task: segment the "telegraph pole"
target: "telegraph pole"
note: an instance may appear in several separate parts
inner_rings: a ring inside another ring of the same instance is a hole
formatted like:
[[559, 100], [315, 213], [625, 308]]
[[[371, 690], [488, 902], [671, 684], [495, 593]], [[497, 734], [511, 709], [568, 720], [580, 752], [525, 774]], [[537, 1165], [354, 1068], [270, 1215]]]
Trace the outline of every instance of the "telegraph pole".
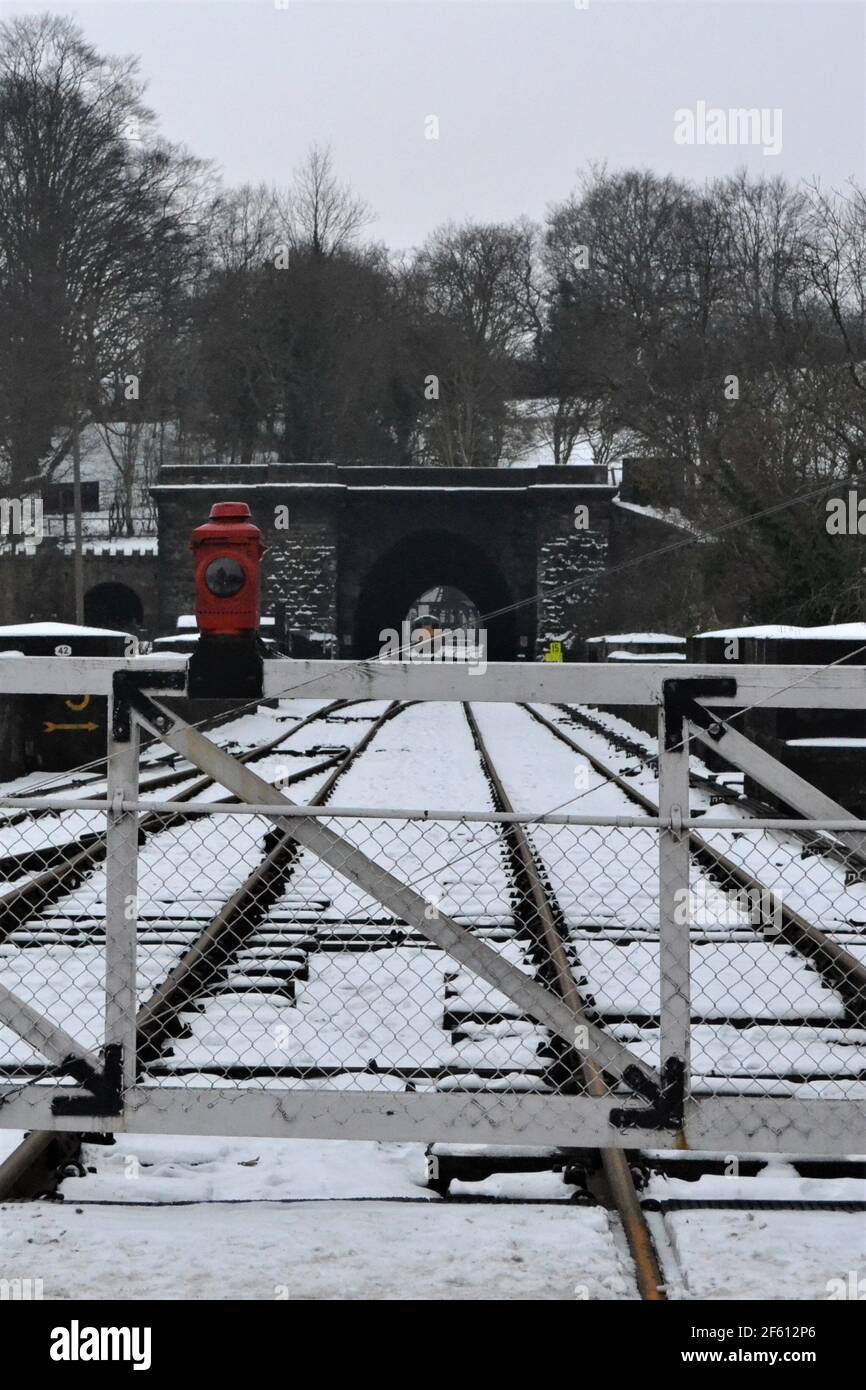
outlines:
[[77, 391], [73, 392], [72, 446], [73, 468], [74, 544], [73, 565], [75, 620], [76, 624], [84, 624], [84, 592], [82, 514], [80, 438]]

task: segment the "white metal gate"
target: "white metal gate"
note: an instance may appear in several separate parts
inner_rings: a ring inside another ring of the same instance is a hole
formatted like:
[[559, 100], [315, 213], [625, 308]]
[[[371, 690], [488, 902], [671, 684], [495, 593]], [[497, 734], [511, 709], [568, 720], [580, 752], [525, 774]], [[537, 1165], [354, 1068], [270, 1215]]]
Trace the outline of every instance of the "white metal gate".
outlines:
[[[0, 1015], [8, 1050], [0, 1089], [0, 1127], [217, 1133], [637, 1148], [684, 1146], [738, 1151], [857, 1152], [866, 1148], [863, 964], [851, 936], [832, 925], [860, 897], [866, 827], [707, 710], [755, 704], [863, 709], [863, 673], [855, 668], [735, 667], [517, 665], [474, 670], [452, 665], [265, 662], [265, 697], [529, 704], [543, 723], [560, 707], [653, 704], [659, 713], [658, 787], [640, 813], [533, 806], [529, 811], [302, 805], [172, 713], [159, 697], [183, 689], [183, 660], [38, 659], [0, 663], [0, 691], [109, 694], [113, 703], [107, 794], [101, 798], [5, 797], [6, 810], [74, 810], [105, 827], [86, 847], [91, 867], [104, 857], [104, 886], [93, 900], [94, 945], [49, 954], [24, 929], [10, 933], [0, 967]], [[690, 811], [690, 736], [751, 773], [802, 818], [742, 817]], [[155, 735], [236, 799], [201, 803], [143, 799], [139, 785], [140, 731]], [[554, 988], [538, 919], [550, 916], [577, 989]], [[194, 938], [177, 884], [190, 863], [207, 882]], [[800, 870], [786, 835], [815, 841]], [[15, 1039], [42, 1059], [39, 1070], [16, 1062]], [[251, 900], [248, 877], [258, 858], [266, 867]], [[720, 936], [718, 908], [734, 914]], [[512, 854], [519, 827], [524, 861]], [[75, 977], [88, 950], [89, 974]]]

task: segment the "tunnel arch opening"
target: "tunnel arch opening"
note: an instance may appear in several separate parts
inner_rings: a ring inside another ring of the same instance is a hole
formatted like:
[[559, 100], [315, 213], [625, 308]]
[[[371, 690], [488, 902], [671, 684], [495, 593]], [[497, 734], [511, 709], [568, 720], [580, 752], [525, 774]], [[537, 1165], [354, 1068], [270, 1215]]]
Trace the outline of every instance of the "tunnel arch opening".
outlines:
[[[376, 656], [382, 647], [381, 633], [389, 629], [398, 631], [420, 597], [435, 587], [445, 587], [463, 592], [477, 608], [487, 632], [486, 653], [489, 660], [510, 661], [518, 658], [515, 613], [497, 613], [514, 602], [514, 596], [502, 570], [479, 545], [446, 530], [425, 530], [411, 533], [381, 554], [367, 572], [358, 596], [353, 627], [353, 656], [361, 658]], [[487, 618], [493, 612], [499, 616]]]
[[135, 629], [143, 626], [143, 606], [140, 598], [129, 586], [115, 582], [106, 582], [95, 585], [84, 594], [84, 622], [90, 626], [121, 630]]

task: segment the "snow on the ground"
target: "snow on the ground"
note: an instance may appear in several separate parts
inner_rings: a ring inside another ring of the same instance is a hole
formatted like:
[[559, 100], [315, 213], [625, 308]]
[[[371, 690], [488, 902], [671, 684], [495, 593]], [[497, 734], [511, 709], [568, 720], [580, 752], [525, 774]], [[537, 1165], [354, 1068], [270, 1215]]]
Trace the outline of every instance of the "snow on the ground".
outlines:
[[[694, 1024], [691, 1031], [692, 1088], [694, 1092], [711, 1089], [711, 1078], [737, 1078], [737, 1089], [744, 1090], [743, 1081], [749, 1077], [846, 1076], [857, 1078], [863, 1075], [866, 1031], [859, 1029], [824, 1028], [809, 1026], [754, 1025], [742, 1027], [722, 1023], [706, 1024]], [[618, 1024], [612, 1030], [634, 1053], [652, 1065], [659, 1065], [659, 1031], [657, 1027], [643, 1028], [633, 1024]], [[762, 1083], [751, 1090], [759, 1092], [770, 1088]]]
[[224, 1201], [278, 1201], [324, 1199], [439, 1199], [425, 1184], [426, 1170], [423, 1145], [357, 1141], [149, 1135], [120, 1134], [111, 1145], [85, 1144], [81, 1153], [86, 1177], [66, 1177], [59, 1190], [66, 1203], [87, 1202], [127, 1203], [132, 1205]]
[[[0, 982], [51, 1022], [65, 1031], [86, 1050], [95, 1052], [104, 1042], [104, 983], [105, 955], [103, 947], [54, 945], [23, 951], [5, 943], [0, 948]], [[164, 978], [182, 953], [182, 946], [160, 946], [138, 952], [137, 969], [137, 996], [140, 1005]], [[8, 1063], [43, 1064], [44, 1058], [14, 1030], [0, 1023], [0, 1056]]]
[[261, 1065], [401, 1068], [492, 1064], [503, 1066], [536, 1064], [537, 1037], [534, 1046], [516, 1031], [496, 1046], [465, 1043], [454, 1046], [443, 1028], [446, 972], [452, 967], [443, 952], [401, 947], [369, 952], [314, 953], [310, 958], [309, 979], [298, 985], [295, 1005], [277, 996], [248, 993], [205, 998], [203, 1012], [188, 1015], [190, 1036], [173, 1041], [170, 1066]]
[[[608, 921], [616, 927], [658, 931], [658, 870], [655, 832], [638, 828], [529, 825], [528, 833], [542, 861], [562, 912], [573, 929]], [[555, 810], [604, 815], [633, 814], [635, 809], [626, 796], [518, 707], [475, 706], [476, 718], [515, 808], [543, 813]], [[694, 947], [696, 1011], [748, 1017], [841, 1014], [839, 1002], [813, 970], [788, 947], [756, 942]], [[652, 995], [657, 996], [657, 948], [654, 942], [586, 941], [582, 938], [577, 949], [601, 1011], [651, 1012]], [[713, 882], [693, 865], [691, 883], [694, 900], [710, 907], [720, 896]], [[721, 901], [727, 909], [726, 931], [738, 923], [727, 899]], [[582, 729], [577, 740], [589, 745]]]
[[[764, 1155], [764, 1166], [754, 1175], [727, 1176], [723, 1174], [704, 1174], [693, 1180], [653, 1173], [642, 1196], [664, 1201], [687, 1200], [696, 1201], [795, 1201], [804, 1202], [825, 1201], [846, 1202], [866, 1200], [866, 1178], [838, 1178], [802, 1177], [789, 1159], [783, 1156]], [[734, 1167], [730, 1156], [722, 1156], [727, 1167]]]
[[[805, 961], [790, 948], [772, 948], [759, 941], [691, 946], [691, 995], [693, 1016], [738, 1020], [760, 1019], [764, 1016], [796, 1020], [805, 1017], [841, 1018], [845, 1012], [841, 999]], [[625, 943], [581, 941], [579, 947], [580, 959], [596, 1003], [602, 1013], [653, 1014], [658, 1013], [658, 950], [654, 941]]]
[[304, 1300], [508, 1300], [635, 1299], [638, 1295], [621, 1239], [604, 1209], [560, 1204], [468, 1205], [459, 1202], [333, 1201], [149, 1207], [77, 1205], [73, 1202], [8, 1205], [0, 1209], [4, 1235], [4, 1278], [42, 1278], [45, 1298]]
[[[693, 1082], [696, 1092], [719, 1090], [731, 1075], [758, 1094], [773, 1086], [800, 1093], [822, 1074], [853, 1079], [829, 1083], [837, 1094], [862, 1091], [863, 1030], [840, 1027], [817, 1036], [816, 1027], [774, 1028], [775, 1019], [843, 1022], [843, 1003], [813, 968], [786, 943], [760, 940], [741, 905], [731, 902], [693, 861], [690, 873], [692, 900], [692, 999], [693, 1027]], [[658, 855], [655, 833], [638, 828], [529, 825], [528, 831], [570, 931], [579, 965], [578, 985], [584, 998], [611, 1021], [616, 1036], [650, 1064], [658, 1063], [658, 1029], [639, 1026], [658, 1014]], [[516, 808], [543, 813], [556, 810], [605, 815], [636, 813], [628, 798], [517, 706], [474, 705], [474, 710], [487, 745]], [[760, 879], [766, 883], [768, 862], [785, 876], [785, 900], [791, 900], [797, 877], [808, 895], [813, 879], [832, 888], [834, 906], [837, 891], [846, 892], [839, 866], [815, 856], [804, 863], [794, 842], [764, 833], [755, 846], [751, 836], [706, 832], [714, 844], [721, 836], [732, 858], [764, 860]], [[602, 734], [575, 728], [574, 738], [610, 765], [638, 773], [631, 780], [651, 798], [659, 792], [652, 771], [611, 746]], [[645, 741], [639, 731], [616, 720], [621, 730]], [[693, 802], [709, 806], [709, 797], [697, 789]], [[561, 711], [546, 709], [547, 716], [562, 721]], [[847, 890], [852, 907], [861, 888]], [[744, 821], [746, 815], [733, 806], [730, 815]], [[706, 941], [716, 933], [735, 940]], [[727, 1018], [748, 1025], [738, 1028], [726, 1025]], [[614, 1023], [619, 1014], [633, 1022]]]
[[[754, 1209], [663, 1210], [663, 1215], [649, 1218], [656, 1232], [660, 1221], [676, 1265], [671, 1296], [693, 1300], [827, 1300], [839, 1294], [839, 1280], [848, 1288], [850, 1270], [862, 1279], [866, 1273], [866, 1215], [859, 1212]], [[704, 1174], [693, 1180], [654, 1173], [642, 1197], [661, 1201], [838, 1202], [866, 1200], [866, 1179], [802, 1177], [785, 1157], [771, 1154], [755, 1176]], [[731, 1168], [731, 1156], [724, 1156], [726, 1166]]]
[[707, 1210], [668, 1212], [663, 1221], [683, 1279], [682, 1296], [695, 1300], [830, 1300], [840, 1280], [848, 1287], [850, 1271], [862, 1281], [866, 1272], [866, 1216], [862, 1213], [792, 1210]]
[[[294, 1000], [248, 992], [204, 998], [202, 1011], [187, 1016], [189, 1035], [174, 1041], [168, 1067], [206, 1067], [210, 1064], [370, 1067], [491, 1067], [523, 1071], [538, 1067], [537, 1050], [544, 1037], [542, 1030], [520, 1025], [456, 1042], [443, 1025], [447, 1005], [464, 1013], [475, 1007], [497, 1008], [507, 1003], [490, 988], [456, 970], [455, 963], [438, 950], [410, 945], [372, 951], [311, 952], [308, 979], [297, 983]], [[490, 794], [460, 706], [421, 704], [409, 707], [383, 726], [361, 760], [342, 777], [332, 799], [342, 806], [424, 807], [432, 811], [457, 807], [490, 808]], [[501, 833], [493, 826], [349, 819], [332, 821], [335, 830], [429, 900], [431, 915], [440, 910], [470, 924], [512, 924], [511, 883], [504, 863]], [[291, 905], [308, 905], [307, 936], [342, 921], [365, 923], [390, 920], [380, 905], [311, 854], [303, 851], [269, 922]], [[516, 964], [523, 955], [512, 942], [496, 945]]]
[[[803, 842], [787, 832], [748, 829], [751, 813], [735, 803], [710, 804], [711, 790], [693, 786], [690, 795], [691, 809], [731, 822], [731, 830], [702, 830], [699, 824], [695, 830], [709, 845], [742, 867], [766, 889], [832, 936], [835, 929], [866, 925], [866, 883], [846, 883], [845, 865], [822, 854], [803, 859]], [[653, 768], [636, 764], [635, 758], [612, 746], [602, 733], [580, 726], [570, 726], [559, 708], [539, 705], [541, 712], [552, 721], [561, 723], [564, 731], [616, 772], [628, 768], [633, 787], [657, 803], [659, 782]], [[656, 743], [647, 734], [615, 716], [593, 709], [585, 711], [598, 723], [633, 740], [653, 756], [657, 751]], [[708, 777], [708, 770], [698, 757], [689, 759], [693, 771]], [[595, 809], [586, 797], [569, 809]], [[577, 756], [562, 745], [565, 766]], [[705, 876], [692, 873], [692, 888], [699, 887]], [[633, 813], [637, 810], [620, 792], [623, 804]]]

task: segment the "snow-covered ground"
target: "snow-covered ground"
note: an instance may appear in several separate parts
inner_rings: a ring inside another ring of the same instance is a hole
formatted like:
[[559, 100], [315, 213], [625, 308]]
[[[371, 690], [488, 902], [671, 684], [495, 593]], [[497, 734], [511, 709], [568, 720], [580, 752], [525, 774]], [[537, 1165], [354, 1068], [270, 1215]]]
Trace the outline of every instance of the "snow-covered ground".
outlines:
[[4, 1229], [5, 1267], [13, 1278], [19, 1270], [40, 1270], [45, 1298], [292, 1300], [521, 1300], [618, 1299], [638, 1297], [628, 1263], [603, 1209], [547, 1204], [502, 1206], [368, 1201], [348, 1203], [338, 1200], [151, 1208], [45, 1205], [0, 1209]]
[[[421, 1145], [121, 1135], [114, 1146], [85, 1146], [87, 1176], [63, 1181], [63, 1202], [0, 1206], [4, 1278], [41, 1277], [48, 1300], [84, 1297], [132, 1299], [496, 1299], [617, 1300], [637, 1298], [624, 1237], [614, 1216], [600, 1208], [575, 1206], [569, 1200], [573, 1190], [553, 1173], [504, 1174], [478, 1183], [452, 1183], [452, 1195], [488, 1199], [484, 1205], [445, 1202], [424, 1186], [424, 1157]], [[847, 1212], [700, 1209], [650, 1215], [671, 1297], [679, 1299], [823, 1300], [832, 1297], [837, 1282], [866, 1269], [866, 1217]], [[658, 1200], [864, 1200], [866, 1182], [852, 1179], [804, 1180], [781, 1159], [772, 1159], [758, 1177], [653, 1178], [646, 1195]]]

